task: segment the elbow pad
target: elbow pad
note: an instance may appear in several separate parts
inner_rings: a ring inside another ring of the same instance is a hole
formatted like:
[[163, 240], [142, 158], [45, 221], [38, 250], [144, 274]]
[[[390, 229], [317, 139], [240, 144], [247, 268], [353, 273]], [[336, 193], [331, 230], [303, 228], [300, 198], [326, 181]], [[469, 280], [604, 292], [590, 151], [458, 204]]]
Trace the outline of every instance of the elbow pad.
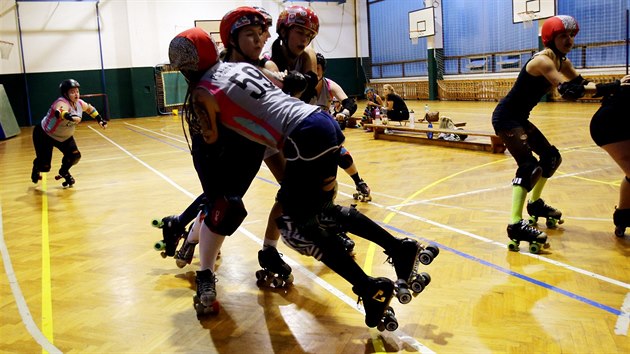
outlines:
[[344, 109], [345, 109], [349, 112], [348, 116], [352, 116], [356, 111], [357, 110], [357, 106], [356, 102], [353, 98], [349, 98], [343, 99], [341, 103]]
[[304, 75], [296, 71], [291, 71], [283, 78], [283, 92], [287, 93], [292, 96], [296, 94], [305, 90], [308, 84], [307, 80]]
[[577, 100], [585, 95], [585, 87], [581, 84], [577, 84], [569, 82], [562, 82], [558, 87], [558, 91], [563, 98], [569, 100]]

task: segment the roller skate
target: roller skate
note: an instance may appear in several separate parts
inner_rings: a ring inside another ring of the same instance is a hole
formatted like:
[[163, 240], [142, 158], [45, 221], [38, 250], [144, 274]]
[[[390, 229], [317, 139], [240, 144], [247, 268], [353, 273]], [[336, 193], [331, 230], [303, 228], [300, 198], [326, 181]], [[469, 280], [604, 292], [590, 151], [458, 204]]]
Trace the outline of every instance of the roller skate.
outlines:
[[62, 182], [62, 186], [70, 188], [71, 187], [75, 184], [75, 180], [72, 175], [68, 171], [62, 172], [62, 170], [59, 170], [59, 175], [55, 176], [55, 180], [59, 180], [63, 178], [65, 180]]
[[395, 294], [401, 304], [405, 304], [409, 303], [413, 297], [417, 296], [421, 292], [429, 285], [431, 278], [429, 274], [424, 272], [418, 273], [418, 267], [419, 263], [426, 265], [430, 264], [439, 253], [439, 248], [435, 245], [430, 245], [424, 248], [416, 241], [409, 238], [401, 239], [399, 246], [390, 253], [384, 252], [389, 256], [388, 261], [394, 266], [398, 280], [395, 283]]
[[292, 270], [290, 266], [283, 261], [280, 254], [275, 247], [268, 247], [258, 252], [258, 256], [259, 264], [262, 268], [255, 273], [257, 280], [257, 285], [260, 286], [272, 287], [277, 288], [287, 286], [293, 283], [294, 278], [291, 272]]
[[527, 206], [527, 211], [530, 216], [529, 221], [530, 224], [536, 224], [540, 216], [546, 218], [546, 226], [549, 228], [555, 228], [558, 224], [562, 224], [565, 222], [562, 218], [562, 212], [546, 204], [543, 199], [539, 199], [533, 202], [528, 201]]
[[540, 252], [542, 248], [547, 248], [550, 246], [547, 242], [547, 235], [543, 232], [533, 227], [525, 220], [521, 220], [520, 222], [513, 224], [509, 224], [507, 227], [507, 231], [510, 241], [507, 248], [511, 251], [518, 251], [521, 240], [529, 242], [529, 252], [536, 254]]
[[219, 303], [216, 299], [216, 275], [209, 269], [201, 271], [197, 271], [196, 276], [196, 282], [197, 288], [196, 293], [193, 298], [193, 304], [198, 316], [200, 316], [212, 313], [218, 313], [219, 309]]
[[185, 238], [183, 243], [179, 250], [178, 249], [174, 256], [178, 268], [182, 268], [191, 263], [194, 255], [195, 248], [198, 243], [191, 243]]
[[360, 286], [353, 286], [353, 292], [359, 296], [358, 302], [362, 302], [365, 309], [365, 324], [371, 328], [377, 327], [379, 331], [395, 331], [398, 327], [398, 323], [393, 308], [389, 305], [393, 296], [395, 285], [391, 280], [383, 277], [375, 278], [370, 277], [366, 283]]
[[616, 209], [613, 215], [613, 219], [615, 226], [615, 230], [614, 232], [617, 237], [624, 237], [626, 229], [626, 227], [630, 226], [630, 209]]
[[34, 166], [33, 165], [31, 176], [31, 181], [35, 184], [37, 184], [42, 178], [41, 174], [38, 169]]
[[339, 232], [338, 235], [341, 239], [345, 249], [349, 255], [354, 256], [355, 254], [354, 250], [355, 244], [355, 242], [345, 233], [347, 232]]
[[357, 192], [353, 194], [353, 198], [356, 200], [360, 200], [362, 202], [368, 202], [372, 200], [371, 193], [371, 191], [366, 182], [365, 182], [361, 179], [359, 183], [356, 184], [356, 188]]
[[162, 218], [161, 220], [157, 219], [152, 220], [152, 226], [162, 229], [162, 233], [163, 239], [154, 244], [154, 249], [157, 251], [161, 251], [162, 258], [171, 257], [175, 255], [177, 247], [181, 239], [187, 235], [183, 226], [179, 223], [178, 216], [173, 215]]

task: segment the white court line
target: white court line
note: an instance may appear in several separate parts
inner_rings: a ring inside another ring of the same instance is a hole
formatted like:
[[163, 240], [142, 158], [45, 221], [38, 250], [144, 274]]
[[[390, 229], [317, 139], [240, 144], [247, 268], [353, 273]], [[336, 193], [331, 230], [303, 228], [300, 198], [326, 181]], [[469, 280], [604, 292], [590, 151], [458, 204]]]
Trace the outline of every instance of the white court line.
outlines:
[[[364, 309], [357, 306], [356, 302], [339, 290], [302, 266], [286, 255], [282, 258], [290, 265], [298, 269], [309, 278], [342, 301], [354, 308], [365, 315]], [[105, 136], [101, 133], [90, 126], [89, 128], [117, 147], [122, 151], [169, 183], [192, 199], [197, 197], [189, 192], [172, 180], [135, 156], [121, 146]], [[431, 354], [435, 353], [421, 343], [401, 331], [398, 330], [390, 333], [397, 335], [401, 341], [409, 344], [422, 353]], [[262, 246], [262, 240], [241, 226], [237, 229]]]
[[49, 353], [62, 353], [62, 351], [52, 344], [44, 335], [34, 322], [31, 314], [20, 287], [14, 271], [6, 244], [4, 239], [3, 232], [2, 207], [0, 203], [0, 253], [2, 253], [2, 257], [9, 284], [13, 294], [19, 312], [23, 322], [27, 330], [40, 346]]
[[179, 138], [176, 138], [170, 135], [159, 133], [154, 130], [149, 129], [132, 124], [125, 122], [123, 122], [123, 124], [131, 126], [137, 129], [143, 130], [168, 139], [174, 140], [181, 143], [186, 143], [186, 141]]
[[622, 314], [618, 318], [615, 327], [614, 331], [616, 335], [627, 335], [630, 324], [630, 293], [628, 293], [625, 298], [621, 308]]

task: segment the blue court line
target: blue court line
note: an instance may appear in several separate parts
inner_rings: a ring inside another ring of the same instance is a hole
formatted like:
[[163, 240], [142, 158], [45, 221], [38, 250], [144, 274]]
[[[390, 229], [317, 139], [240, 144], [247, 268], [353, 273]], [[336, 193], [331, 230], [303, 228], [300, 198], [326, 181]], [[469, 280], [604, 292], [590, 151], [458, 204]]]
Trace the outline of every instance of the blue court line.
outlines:
[[416, 238], [425, 243], [430, 243], [438, 245], [440, 251], [445, 250], [467, 259], [489, 267], [504, 273], [508, 275], [513, 276], [555, 292], [566, 296], [608, 312], [617, 316], [623, 315], [622, 311], [586, 298], [573, 293], [522, 274], [510, 270], [476, 257], [457, 250], [436, 242], [397, 228], [390, 225], [378, 223], [383, 227], [404, 235], [408, 237]]

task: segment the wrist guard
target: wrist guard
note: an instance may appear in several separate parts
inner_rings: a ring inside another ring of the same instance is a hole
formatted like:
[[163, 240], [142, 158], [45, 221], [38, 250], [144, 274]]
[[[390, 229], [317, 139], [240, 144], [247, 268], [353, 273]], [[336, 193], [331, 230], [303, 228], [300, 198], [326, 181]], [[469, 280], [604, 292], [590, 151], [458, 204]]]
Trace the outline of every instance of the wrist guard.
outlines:
[[621, 86], [621, 84], [620, 80], [616, 80], [610, 83], [601, 83], [596, 85], [596, 93], [592, 96], [593, 98], [609, 96], [614, 94], [618, 92]]

